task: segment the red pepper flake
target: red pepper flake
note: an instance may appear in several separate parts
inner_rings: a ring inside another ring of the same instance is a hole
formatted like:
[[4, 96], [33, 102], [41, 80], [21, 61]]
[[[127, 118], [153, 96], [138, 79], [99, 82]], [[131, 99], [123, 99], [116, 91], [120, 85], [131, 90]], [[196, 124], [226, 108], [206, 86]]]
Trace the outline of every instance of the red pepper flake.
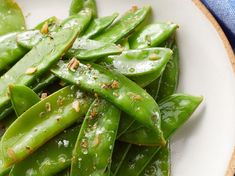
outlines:
[[119, 87], [119, 82], [115, 80], [114, 80], [111, 85], [111, 88], [116, 89], [120, 88]]
[[77, 68], [78, 68], [80, 63], [79, 60], [78, 60], [74, 57], [69, 61], [68, 66], [68, 67], [71, 71], [75, 72]]
[[16, 156], [14, 150], [10, 148], [7, 150], [7, 152], [8, 156], [14, 160], [16, 160]]
[[48, 27], [48, 22], [45, 22], [42, 27], [40, 31], [42, 34], [47, 34], [49, 31], [49, 27], [48, 29], [49, 25]]

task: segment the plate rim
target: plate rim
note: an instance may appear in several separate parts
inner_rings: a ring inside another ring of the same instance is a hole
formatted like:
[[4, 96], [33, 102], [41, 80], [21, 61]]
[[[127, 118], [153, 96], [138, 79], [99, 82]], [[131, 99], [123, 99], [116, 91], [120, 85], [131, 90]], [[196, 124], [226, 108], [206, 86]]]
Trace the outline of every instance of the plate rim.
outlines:
[[[235, 55], [231, 45], [228, 39], [223, 30], [215, 18], [202, 2], [199, 0], [192, 0], [193, 2], [197, 7], [204, 15], [209, 21], [213, 26], [219, 35], [222, 41], [228, 56], [231, 64], [232, 66], [233, 72], [235, 76]], [[235, 176], [232, 174], [235, 174], [235, 145], [234, 148], [228, 167], [225, 176]]]

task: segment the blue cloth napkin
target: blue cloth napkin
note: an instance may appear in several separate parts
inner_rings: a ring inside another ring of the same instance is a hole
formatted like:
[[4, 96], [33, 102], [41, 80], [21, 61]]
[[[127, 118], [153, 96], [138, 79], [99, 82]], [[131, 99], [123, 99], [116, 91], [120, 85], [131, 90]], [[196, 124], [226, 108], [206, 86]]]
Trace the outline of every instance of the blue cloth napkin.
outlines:
[[233, 48], [233, 49], [235, 53], [235, 0], [201, 0], [204, 4], [211, 12], [215, 17], [223, 29]]

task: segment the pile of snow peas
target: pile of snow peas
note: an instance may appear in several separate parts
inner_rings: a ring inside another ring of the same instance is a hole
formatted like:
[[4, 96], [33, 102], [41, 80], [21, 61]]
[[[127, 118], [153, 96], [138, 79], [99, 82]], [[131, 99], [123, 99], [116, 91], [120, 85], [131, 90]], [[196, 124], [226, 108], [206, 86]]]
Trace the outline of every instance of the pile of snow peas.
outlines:
[[64, 20], [60, 20], [55, 17], [50, 17], [31, 29], [26, 29], [24, 17], [18, 5], [12, 0], [0, 0], [0, 15], [3, 19], [0, 23], [0, 145], [0, 176], [8, 175], [13, 176], [105, 176], [170, 176], [170, 138], [190, 117], [202, 101], [201, 97], [176, 92], [179, 78], [179, 56], [176, 36], [178, 25], [173, 23], [149, 23], [151, 12], [151, 6], [138, 7], [134, 6], [123, 15], [116, 13], [103, 17], [98, 17], [95, 0], [72, 0], [69, 11], [70, 16]]

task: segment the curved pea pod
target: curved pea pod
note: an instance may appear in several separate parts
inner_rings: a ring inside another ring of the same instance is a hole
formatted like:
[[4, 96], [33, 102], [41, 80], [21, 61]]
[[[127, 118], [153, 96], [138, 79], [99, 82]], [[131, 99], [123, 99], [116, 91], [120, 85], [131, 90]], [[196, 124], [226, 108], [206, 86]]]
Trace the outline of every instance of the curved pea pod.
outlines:
[[112, 154], [111, 170], [111, 175], [114, 176], [115, 176], [121, 165], [127, 153], [131, 147], [131, 144], [126, 143], [118, 141], [117, 140], [114, 147], [113, 156]]
[[80, 11], [84, 9], [88, 9], [92, 11], [93, 18], [94, 17], [98, 16], [97, 15], [97, 9], [95, 0], [72, 0], [70, 7], [69, 14], [71, 15], [75, 15], [80, 12]]
[[75, 176], [82, 175], [80, 176], [95, 175], [110, 175], [110, 171], [111, 159], [115, 141], [119, 122], [120, 116], [120, 111], [114, 106], [105, 100], [96, 99], [93, 103], [89, 109], [84, 120], [80, 131], [78, 137], [73, 153], [72, 161], [71, 166], [71, 176]]
[[134, 119], [129, 117], [129, 115], [123, 112], [122, 112], [120, 120], [119, 125], [117, 136], [118, 139], [121, 135], [122, 135], [127, 132], [127, 131], [132, 125], [135, 121]]
[[141, 176], [155, 176], [153, 175], [162, 176], [169, 176], [170, 174], [170, 147], [169, 142], [167, 145], [163, 147], [157, 152], [152, 159], [148, 164], [140, 175]]
[[30, 176], [50, 176], [56, 174], [61, 171], [70, 166], [71, 162], [71, 158], [73, 149], [76, 142], [77, 136], [80, 130], [80, 126], [76, 126], [71, 128], [67, 129], [49, 141], [32, 154], [31, 156], [20, 162], [14, 165], [10, 172], [9, 176], [18, 176], [20, 172], [20, 174], [25, 176], [30, 174]]
[[57, 77], [56, 77], [51, 73], [49, 72], [43, 75], [34, 82], [30, 87], [32, 87], [32, 88], [35, 92], [39, 92], [43, 90], [46, 87], [54, 83], [57, 79]]
[[42, 30], [36, 30], [26, 31], [21, 33], [17, 35], [17, 43], [21, 46], [27, 49], [31, 49], [36, 46], [39, 42], [45, 38], [48, 38], [48, 36], [52, 38], [53, 38], [54, 33], [68, 28], [75, 28], [78, 30], [79, 34], [83, 32], [83, 31], [89, 23], [91, 19], [91, 11], [88, 9], [84, 10], [83, 10], [76, 15], [71, 16], [67, 18], [59, 24], [56, 22], [52, 21], [52, 23], [45, 23], [47, 24], [40, 29]]
[[155, 23], [157, 24], [152, 24], [148, 25], [139, 31], [132, 35], [129, 39], [130, 46], [132, 49], [141, 48], [145, 48], [157, 46], [159, 45], [166, 40], [175, 32], [178, 27], [178, 25], [177, 24], [169, 23]]
[[10, 97], [12, 105], [15, 111], [17, 116], [19, 116], [25, 112], [27, 109], [40, 101], [40, 99], [36, 93], [32, 90], [26, 86], [22, 85], [10, 85], [9, 88]]
[[47, 23], [48, 29], [49, 27], [49, 31], [53, 29], [50, 29], [51, 27], [54, 28], [54, 27], [59, 25], [59, 19], [57, 17], [53, 16], [43, 21], [35, 26], [34, 29], [39, 30], [41, 30], [46, 23]]
[[73, 42], [76, 38], [80, 29], [75, 28], [73, 29], [64, 29], [56, 33], [52, 37], [54, 38], [48, 37], [43, 40], [26, 55], [19, 61], [7, 72], [0, 78], [0, 119], [4, 118], [7, 114], [5, 113], [6, 109], [11, 106], [9, 97], [7, 95], [7, 89], [9, 84], [20, 84], [24, 85], [29, 86], [39, 77], [49, 69], [52, 65], [58, 61], [65, 52], [69, 49]]
[[145, 7], [138, 9], [134, 9], [130, 10], [125, 14], [114, 24], [104, 32], [96, 37], [94, 39], [102, 42], [106, 42], [115, 43], [121, 39], [126, 36], [136, 28], [140, 23], [144, 21], [144, 20], [150, 12], [150, 6], [145, 6]]
[[0, 23], [0, 35], [6, 34], [12, 32], [21, 31], [25, 29], [26, 28], [25, 23], [24, 17], [22, 12], [20, 8], [16, 2], [12, 0], [0, 0], [0, 14], [1, 18]]
[[72, 48], [66, 53], [65, 57], [67, 58], [71, 58], [75, 57], [80, 59], [81, 60], [86, 60], [93, 61], [93, 62], [100, 58], [110, 55], [116, 54], [120, 54], [123, 50], [123, 48], [111, 43], [105, 43], [92, 40], [88, 39], [81, 38], [76, 40]]
[[159, 77], [164, 70], [172, 54], [172, 50], [165, 48], [147, 48], [149, 49], [135, 50], [131, 50], [125, 51], [120, 55], [114, 56], [110, 56], [105, 60], [105, 64], [106, 64], [113, 69], [135, 81], [136, 83], [142, 87], [146, 86], [148, 84], [154, 80]]
[[76, 65], [73, 63], [78, 63], [78, 61], [74, 62], [69, 61], [69, 65], [61, 60], [57, 66], [53, 67], [52, 71], [55, 75], [64, 80], [70, 83], [77, 85], [81, 88], [90, 92], [94, 92], [109, 101], [122, 110], [128, 114], [134, 119], [138, 121], [154, 131], [159, 138], [154, 139], [164, 146], [165, 142], [163, 137], [160, 125], [160, 112], [157, 104], [153, 98], [144, 90], [133, 82], [121, 74], [114, 71], [110, 71], [99, 65], [95, 64], [88, 64], [88, 65], [81, 63], [77, 64], [78, 67], [75, 70], [69, 66], [72, 65]]
[[85, 38], [91, 38], [98, 34], [102, 32], [113, 23], [114, 20], [118, 17], [118, 13], [115, 13], [110, 16], [108, 16], [100, 18], [94, 19], [88, 27], [88, 28], [85, 32], [82, 37]]
[[162, 76], [158, 76], [160, 77], [158, 78], [152, 82], [146, 87], [145, 88], [148, 93], [149, 93], [156, 101], [159, 93], [159, 91], [161, 82]]
[[170, 48], [172, 48], [173, 54], [168, 63], [162, 75], [158, 96], [157, 100], [159, 101], [164, 98], [171, 95], [172, 94], [176, 91], [178, 85], [179, 77], [179, 54], [177, 45], [175, 39], [170, 39], [172, 40], [169, 40], [166, 46]]
[[18, 45], [16, 41], [16, 37], [18, 33], [11, 33], [6, 35], [0, 36], [0, 75], [8, 70], [14, 64], [25, 55], [28, 51], [28, 50]]
[[[202, 97], [196, 97], [184, 94], [175, 94], [170, 96], [163, 101], [160, 102], [159, 105], [161, 113], [161, 120], [162, 118], [161, 125], [162, 130], [164, 133], [164, 137], [167, 138], [187, 120], [199, 105], [202, 101]], [[140, 125], [140, 124], [136, 122], [129, 128], [134, 128], [138, 130], [133, 130], [127, 133], [126, 133], [119, 138], [119, 140], [135, 144], [142, 145], [153, 146], [157, 146], [158, 144], [154, 142], [154, 140], [157, 136], [150, 130]]]
[[9, 127], [3, 136], [0, 143], [1, 156], [2, 162], [0, 159], [0, 172], [5, 169], [22, 160], [31, 154], [50, 139], [55, 136], [85, 115], [92, 101], [87, 95], [80, 91], [76, 88], [72, 86], [66, 87], [39, 102], [24, 113]]
[[[164, 134], [165, 139], [169, 139], [172, 134], [181, 126], [185, 123], [200, 104], [202, 100], [202, 97], [196, 97], [188, 95], [180, 94], [175, 94], [163, 100], [159, 104], [160, 108], [162, 117], [162, 130]], [[137, 176], [142, 173], [144, 169], [151, 160], [160, 149], [162, 147], [151, 147], [132, 145], [123, 162], [121, 166], [118, 171], [117, 176], [127, 175], [130, 176]], [[155, 136], [150, 136], [153, 134], [149, 134], [147, 137], [149, 142], [151, 137], [153, 140]], [[139, 133], [137, 129], [132, 135], [133, 138], [137, 132]], [[136, 140], [133, 141], [137, 142]], [[130, 139], [130, 137], [127, 138]]]

